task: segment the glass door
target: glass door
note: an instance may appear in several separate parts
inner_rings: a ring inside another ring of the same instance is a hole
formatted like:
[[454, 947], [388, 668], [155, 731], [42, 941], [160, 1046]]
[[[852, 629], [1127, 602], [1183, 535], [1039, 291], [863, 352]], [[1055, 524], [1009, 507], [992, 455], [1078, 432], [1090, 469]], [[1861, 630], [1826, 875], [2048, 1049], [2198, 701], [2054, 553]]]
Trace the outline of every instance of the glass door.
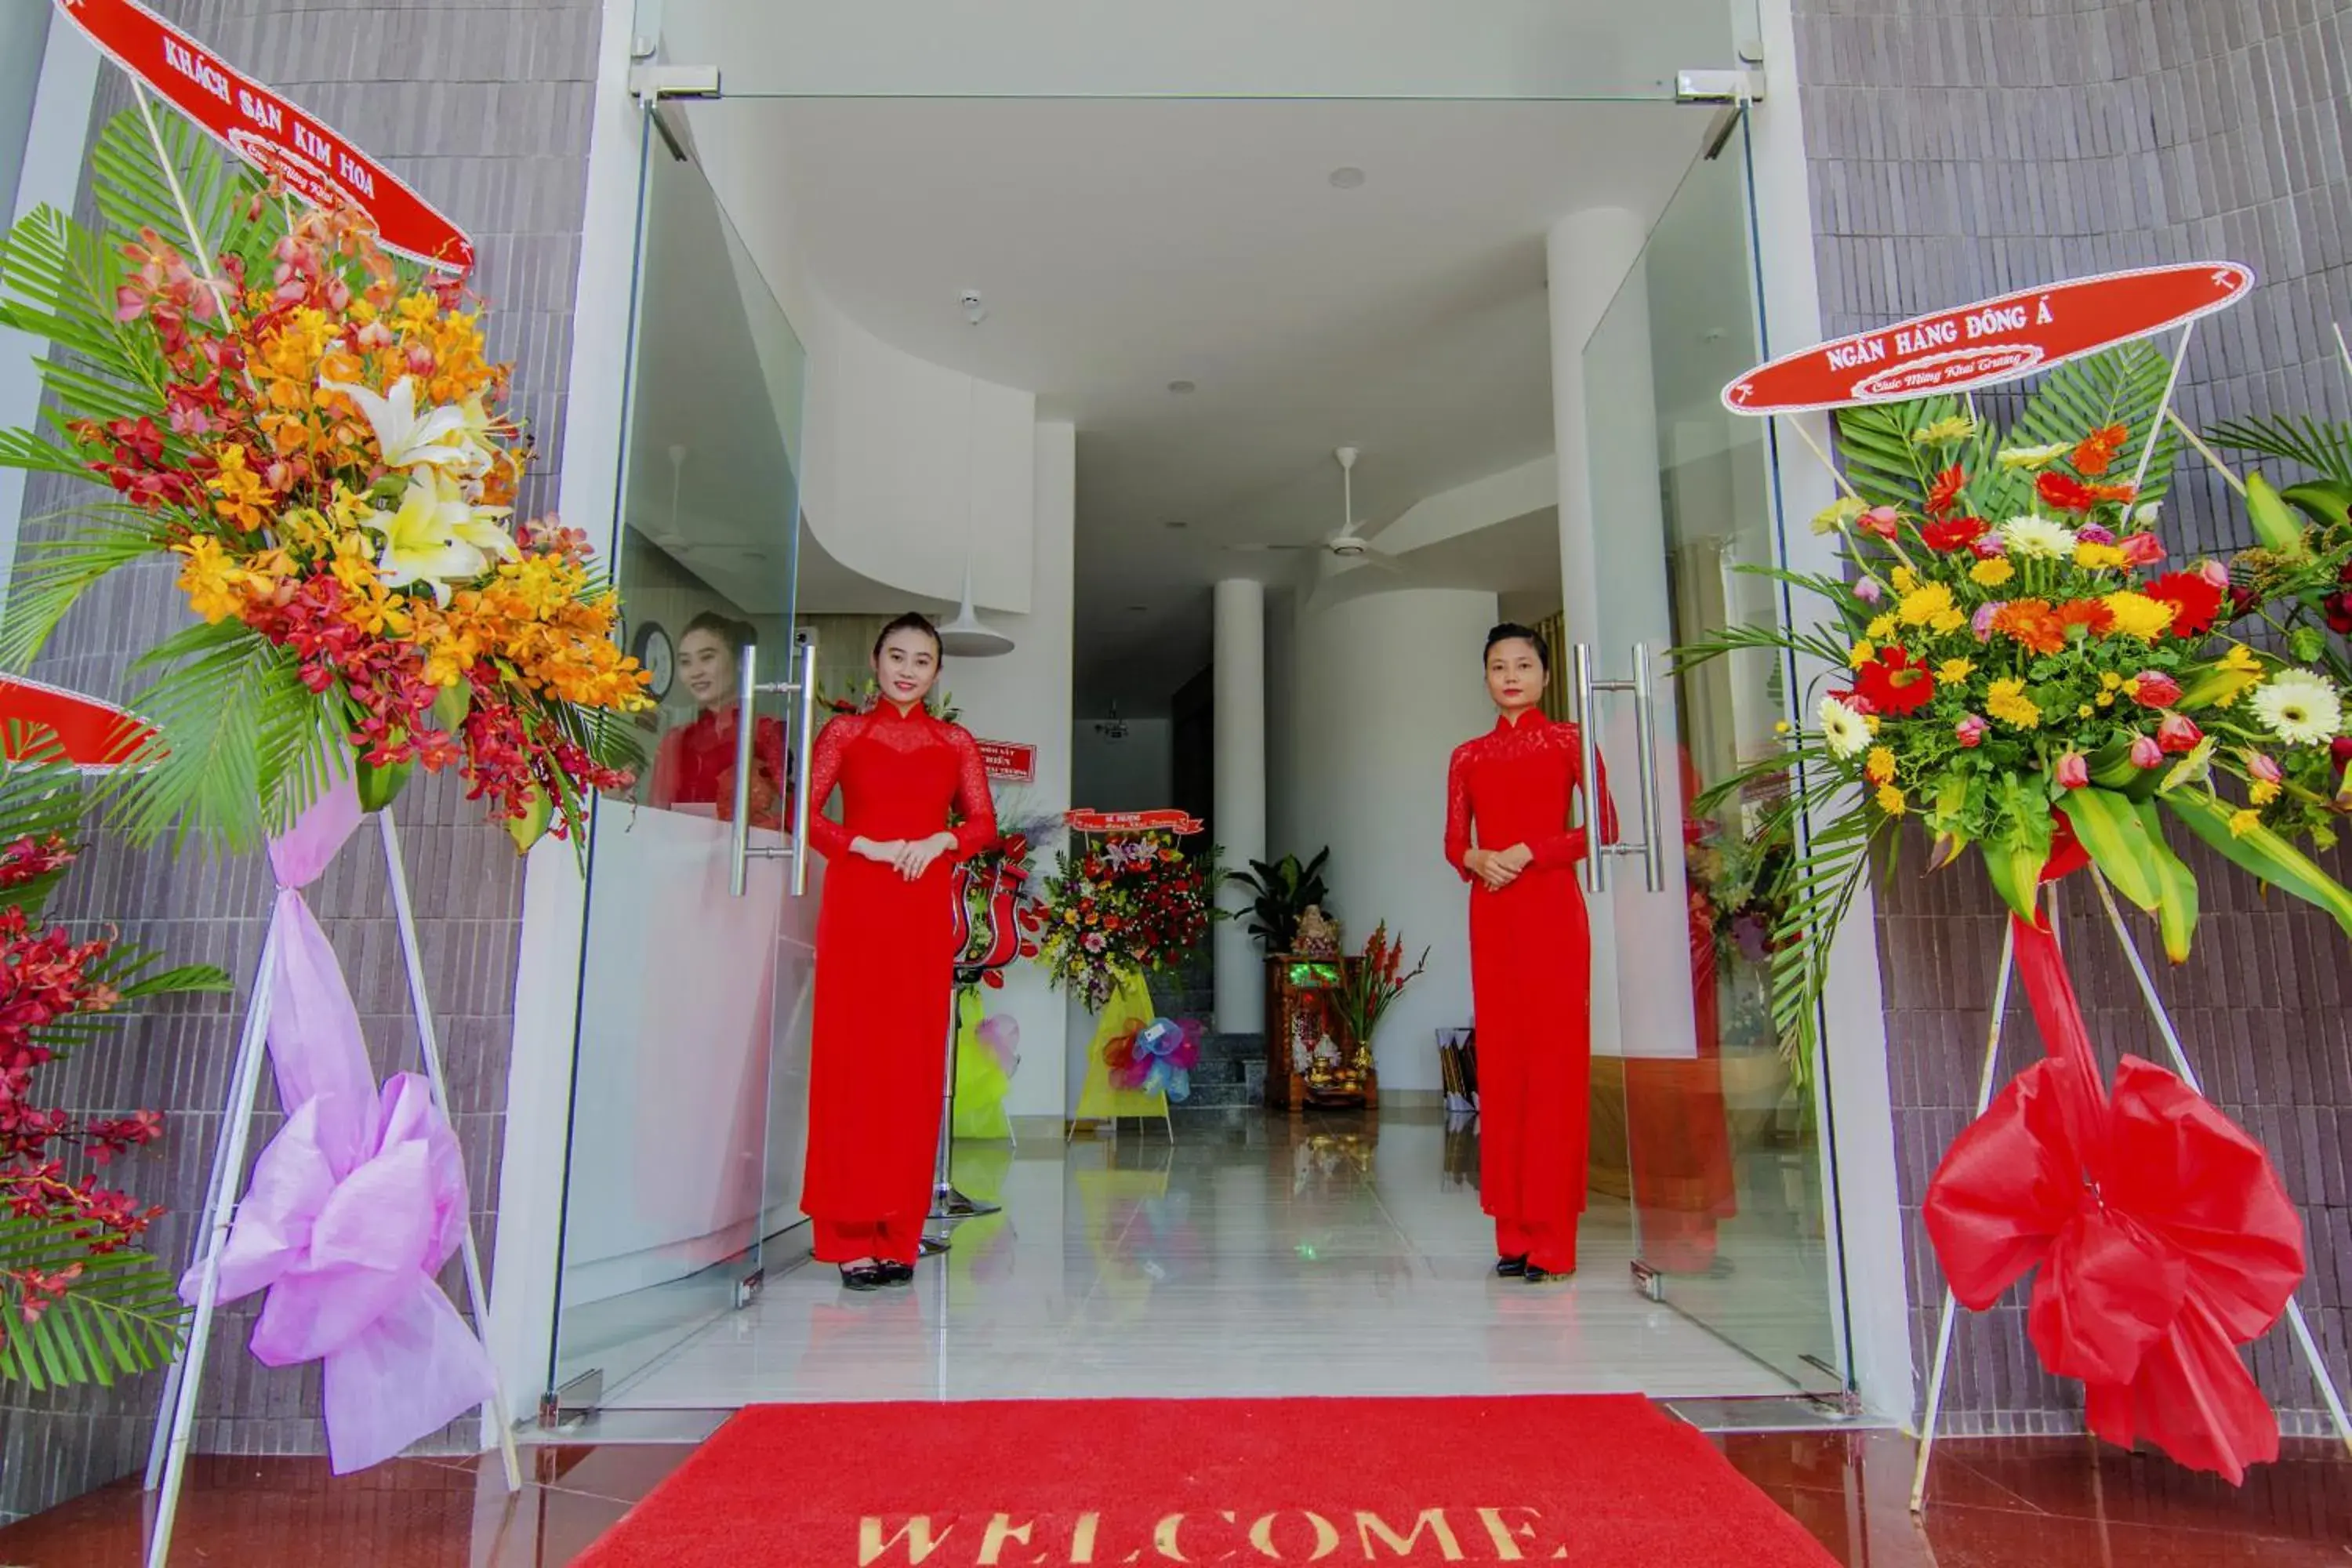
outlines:
[[627, 1404], [631, 1380], [699, 1327], [751, 1299], [775, 1240], [796, 1225], [817, 877], [806, 867], [799, 777], [813, 707], [814, 645], [794, 636], [804, 349], [692, 154], [683, 120], [674, 105], [647, 114], [643, 155], [635, 306], [615, 550], [627, 645], [653, 673], [657, 708], [642, 719], [647, 763], [630, 790], [600, 800], [593, 841], [570, 1121], [558, 1315], [548, 1386], [566, 1411]]
[[1615, 929], [1616, 991], [1638, 1267], [1652, 1291], [1808, 1393], [1841, 1390], [1846, 1363], [1835, 1282], [1834, 1205], [1822, 1156], [1820, 1088], [1810, 1064], [1785, 1056], [1774, 1027], [1769, 986], [1770, 869], [1788, 847], [1750, 841], [1757, 800], [1728, 799], [1710, 812], [1696, 804], [1709, 785], [1778, 751], [1775, 723], [1789, 716], [1787, 670], [1768, 654], [1741, 655], [1677, 676], [1665, 651], [1727, 624], [1760, 624], [1784, 613], [1776, 583], [1734, 570], [1780, 560], [1767, 423], [1726, 412], [1718, 389], [1765, 357], [1755, 265], [1747, 132], [1743, 122], [1715, 156], [1696, 162], [1585, 349], [1599, 616], [1577, 658], [1626, 836], [1649, 835], [1651, 855], [1595, 859]]

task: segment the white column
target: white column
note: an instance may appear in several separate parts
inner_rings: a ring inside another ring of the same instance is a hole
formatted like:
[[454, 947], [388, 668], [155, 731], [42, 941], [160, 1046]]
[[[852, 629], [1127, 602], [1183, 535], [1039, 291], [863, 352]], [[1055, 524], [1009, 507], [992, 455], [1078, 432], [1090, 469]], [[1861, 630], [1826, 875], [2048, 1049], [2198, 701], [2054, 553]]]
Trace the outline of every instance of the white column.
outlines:
[[[1214, 830], [1228, 868], [1238, 868], [1266, 856], [1266, 688], [1265, 589], [1257, 581], [1233, 578], [1215, 584], [1213, 601]], [[1253, 1033], [1264, 1029], [1265, 967], [1255, 943], [1242, 921], [1226, 921], [1214, 926], [1214, 1007], [1217, 1028], [1226, 1033]], [[1229, 888], [1220, 897], [1227, 908], [1244, 907], [1247, 898]]]
[[[1557, 223], [1548, 237], [1547, 258], [1564, 616], [1570, 640], [1592, 641], [1598, 616], [1593, 507], [1588, 451], [1588, 405], [1583, 365], [1585, 345], [1637, 262], [1646, 236], [1640, 215], [1619, 208], [1596, 208], [1571, 215]], [[1603, 1054], [1624, 1054], [1616, 984], [1617, 932], [1608, 900], [1591, 906], [1593, 965], [1592, 1024], [1594, 1049]], [[1569, 678], [1569, 649], [1555, 649], [1554, 680]], [[1614, 784], [1622, 814], [1634, 804], [1624, 790], [1631, 780]]]

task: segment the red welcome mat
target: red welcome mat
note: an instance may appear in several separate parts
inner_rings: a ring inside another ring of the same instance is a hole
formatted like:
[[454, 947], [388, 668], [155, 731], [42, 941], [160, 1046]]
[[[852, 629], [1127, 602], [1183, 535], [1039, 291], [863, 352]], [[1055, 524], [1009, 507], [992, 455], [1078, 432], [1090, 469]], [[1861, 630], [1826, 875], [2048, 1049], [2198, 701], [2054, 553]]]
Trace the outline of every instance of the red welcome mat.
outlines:
[[1624, 1568], [1821, 1568], [1834, 1562], [1803, 1529], [1737, 1473], [1703, 1436], [1634, 1395], [1580, 1397], [1048, 1402], [760, 1406], [743, 1410], [578, 1561], [581, 1568], [982, 1568], [1079, 1564], [1562, 1562]]

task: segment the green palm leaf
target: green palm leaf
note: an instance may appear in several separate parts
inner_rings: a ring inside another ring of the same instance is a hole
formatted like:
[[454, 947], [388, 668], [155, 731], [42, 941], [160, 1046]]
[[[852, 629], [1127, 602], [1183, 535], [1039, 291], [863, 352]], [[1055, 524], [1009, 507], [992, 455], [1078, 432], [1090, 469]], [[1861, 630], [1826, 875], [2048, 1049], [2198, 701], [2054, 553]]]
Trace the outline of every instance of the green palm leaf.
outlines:
[[341, 713], [301, 683], [295, 654], [252, 635], [240, 622], [190, 626], [141, 658], [133, 668], [160, 668], [163, 674], [133, 698], [136, 709], [158, 731], [158, 740], [138, 767], [126, 770], [110, 801], [109, 823], [140, 844], [167, 837], [176, 852], [193, 837], [237, 852], [257, 847], [267, 833], [285, 825], [315, 797], [331, 767]]
[[[115, 116], [100, 135], [91, 155], [93, 191], [100, 210], [110, 225], [129, 235], [151, 228], [197, 264], [232, 251], [256, 261], [252, 242], [266, 233], [272, 243], [284, 230], [282, 213], [273, 202], [253, 207], [262, 182], [205, 133], [176, 114], [155, 113], [151, 136], [147, 118], [135, 109]], [[172, 185], [175, 175], [196, 226], [194, 235]], [[160, 137], [169, 166], [158, 157], [154, 138]]]
[[[0, 1383], [20, 1383], [37, 1393], [60, 1385], [92, 1383], [107, 1385], [165, 1363], [179, 1349], [186, 1312], [172, 1273], [152, 1256], [133, 1250], [92, 1255], [77, 1222], [40, 1220], [0, 1212]], [[62, 1296], [27, 1323], [21, 1276], [32, 1272], [53, 1276], [76, 1268], [79, 1270]]]
[[[1955, 458], [1942, 456], [1942, 448], [1914, 444], [1910, 432], [1964, 413], [1964, 405], [1948, 395], [1893, 404], [1865, 405], [1839, 411], [1835, 419], [1838, 449], [1849, 481], [1863, 499], [1874, 505], [1894, 505], [1916, 511], [1922, 509], [1937, 472]], [[1990, 437], [1981, 426], [1969, 450], [1955, 455], [1973, 476], [1987, 468], [1981, 449], [1986, 447]]]
[[2339, 483], [2352, 486], [2352, 422], [2326, 422], [2305, 415], [2246, 419], [2223, 423], [2213, 431], [2211, 438], [2218, 447], [2295, 462]]
[[159, 557], [169, 539], [169, 517], [117, 502], [107, 502], [26, 520], [31, 531], [46, 531], [45, 525], [65, 521], [70, 525], [51, 537], [35, 537], [25, 542], [0, 629], [0, 667], [20, 670], [29, 668], [67, 613], [97, 581], [123, 567]]

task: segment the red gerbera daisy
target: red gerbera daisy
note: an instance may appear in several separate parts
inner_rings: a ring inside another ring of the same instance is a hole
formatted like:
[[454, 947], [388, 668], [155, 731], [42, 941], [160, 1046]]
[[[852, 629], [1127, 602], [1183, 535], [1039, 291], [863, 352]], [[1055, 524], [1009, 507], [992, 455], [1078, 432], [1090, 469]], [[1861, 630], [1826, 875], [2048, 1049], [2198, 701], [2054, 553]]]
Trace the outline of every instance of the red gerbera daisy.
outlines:
[[1937, 475], [1927, 496], [1927, 510], [1931, 517], [1940, 517], [1951, 510], [1966, 483], [1966, 476], [1961, 465], [1954, 464]]
[[2173, 634], [2182, 637], [2196, 637], [2210, 629], [2219, 616], [2225, 592], [2195, 571], [2175, 571], [2150, 581], [2140, 590], [2147, 596], [2173, 606], [2174, 613]]
[[1924, 661], [1916, 661], [1901, 647], [1886, 647], [1857, 670], [1856, 689], [1875, 712], [1898, 716], [1908, 714], [1934, 699], [1935, 684], [1931, 671]]
[[1939, 552], [1948, 552], [1967, 549], [1989, 531], [1989, 526], [1983, 519], [1969, 514], [1929, 522], [1920, 529], [1922, 539], [1928, 547]]
[[2037, 482], [2038, 494], [2044, 503], [2059, 510], [2076, 513], [2088, 512], [2097, 502], [2091, 487], [2070, 475], [2053, 470], [2041, 473]]

